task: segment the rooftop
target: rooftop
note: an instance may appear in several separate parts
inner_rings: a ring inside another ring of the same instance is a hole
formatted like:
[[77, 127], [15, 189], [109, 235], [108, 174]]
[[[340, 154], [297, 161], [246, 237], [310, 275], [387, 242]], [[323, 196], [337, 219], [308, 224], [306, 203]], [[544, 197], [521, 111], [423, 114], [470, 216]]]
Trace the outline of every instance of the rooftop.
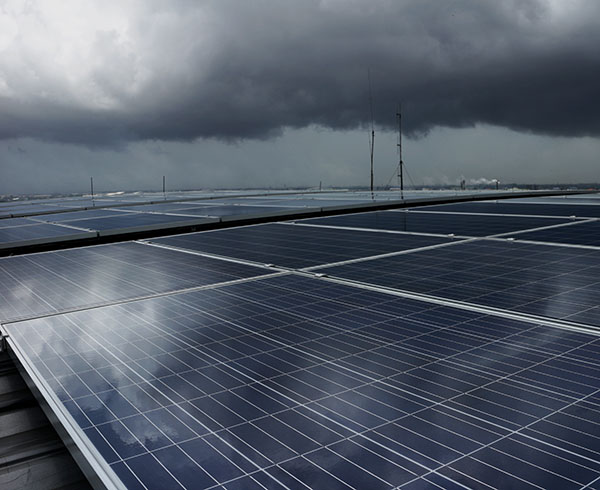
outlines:
[[[82, 487], [84, 475], [95, 488], [456, 488], [463, 487], [600, 488], [597, 412], [600, 408], [600, 329], [600, 194], [560, 195], [555, 194], [501, 194], [448, 196], [351, 193], [292, 194], [236, 197], [194, 196], [136, 202], [109, 202], [103, 207], [53, 201], [0, 205], [6, 250], [19, 255], [0, 258], [0, 315], [5, 344], [14, 364], [4, 354], [0, 379], [2, 472], [0, 478], [20, 488]], [[95, 234], [93, 239], [48, 233], [41, 226]], [[204, 231], [192, 232], [180, 221], [206, 219]], [[82, 471], [62, 471], [74, 466], [66, 445]], [[111, 243], [99, 241], [103, 231], [111, 231]]]

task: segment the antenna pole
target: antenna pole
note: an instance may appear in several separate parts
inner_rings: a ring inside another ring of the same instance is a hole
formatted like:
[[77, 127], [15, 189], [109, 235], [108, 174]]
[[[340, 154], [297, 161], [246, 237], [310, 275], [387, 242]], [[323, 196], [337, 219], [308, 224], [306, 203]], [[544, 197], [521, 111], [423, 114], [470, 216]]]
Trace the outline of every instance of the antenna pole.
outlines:
[[163, 174], [162, 181], [163, 193], [163, 197], [166, 201], [166, 197], [165, 182], [165, 177]]
[[374, 143], [375, 133], [373, 129], [371, 133], [370, 158], [370, 188], [372, 194], [374, 191]]
[[91, 196], [92, 201], [92, 205], [95, 206], [94, 199], [94, 194], [93, 181], [93, 177], [90, 177]]
[[400, 185], [401, 195], [401, 199], [403, 199], [403, 188], [404, 190], [403, 181], [403, 170], [402, 147], [402, 137], [401, 114], [401, 103], [399, 103], [398, 108], [397, 116], [398, 124], [398, 145], [397, 143], [399, 155], [398, 176]]
[[374, 127], [373, 104], [372, 97], [371, 82], [370, 69], [368, 69], [369, 95], [369, 99], [371, 120], [371, 129], [370, 152], [370, 188], [372, 195], [374, 191], [374, 142], [375, 136]]

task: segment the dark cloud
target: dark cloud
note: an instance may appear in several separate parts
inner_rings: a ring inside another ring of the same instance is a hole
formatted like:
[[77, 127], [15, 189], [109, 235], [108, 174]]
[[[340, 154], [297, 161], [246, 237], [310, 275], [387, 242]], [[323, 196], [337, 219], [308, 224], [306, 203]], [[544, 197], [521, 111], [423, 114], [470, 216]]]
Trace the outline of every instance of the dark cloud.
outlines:
[[[568, 136], [600, 136], [600, 49], [600, 4], [594, 1], [494, 0], [401, 1], [242, 1], [222, 0], [213, 2], [151, 2], [124, 12], [125, 27], [92, 28], [84, 67], [72, 65], [71, 58], [53, 71], [16, 37], [9, 49], [18, 49], [28, 66], [11, 58], [0, 71], [0, 138], [30, 137], [61, 142], [103, 145], [139, 140], [188, 140], [211, 137], [228, 140], [251, 138], [264, 139], [289, 129], [317, 125], [338, 129], [349, 129], [369, 125], [368, 69], [371, 74], [375, 120], [378, 127], [394, 128], [397, 101], [403, 101], [404, 129], [416, 136], [438, 126], [467, 127], [482, 123], [533, 133]], [[67, 72], [70, 67], [80, 71], [74, 82]]]

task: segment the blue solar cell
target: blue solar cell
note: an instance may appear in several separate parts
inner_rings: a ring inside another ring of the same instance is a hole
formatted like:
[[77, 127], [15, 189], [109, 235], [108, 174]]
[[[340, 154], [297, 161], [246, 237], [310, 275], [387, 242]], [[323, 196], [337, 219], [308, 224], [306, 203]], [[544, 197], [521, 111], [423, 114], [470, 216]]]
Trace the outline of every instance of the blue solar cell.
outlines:
[[279, 266], [300, 268], [379, 254], [411, 249], [443, 243], [451, 243], [450, 239], [443, 238], [362, 231], [343, 230], [276, 224], [264, 225], [175, 236], [153, 240], [157, 243], [193, 250], [206, 252], [264, 263], [272, 263]]
[[[289, 275], [143, 300], [5, 325], [18, 356], [61, 401], [54, 408], [68, 414], [75, 430], [85, 434], [103, 457], [98, 463], [113, 470], [125, 484], [135, 486], [136, 477], [148, 488], [176, 485], [192, 488], [290, 485], [299, 480], [316, 488], [347, 485], [356, 488], [426, 488], [430, 484], [513, 484], [553, 487], [586, 486], [600, 476], [597, 411], [600, 400], [600, 369], [595, 361], [600, 348], [600, 337], [413, 301], [382, 293], [365, 292], [366, 304], [352, 302], [361, 290], [320, 280]], [[221, 335], [195, 336], [207, 330]], [[143, 379], [130, 374], [129, 368], [143, 374]], [[261, 316], [265, 322], [247, 323]]]
[[381, 212], [362, 213], [305, 220], [304, 222], [319, 225], [339, 226], [421, 233], [446, 234], [451, 234], [467, 236], [486, 236], [570, 222], [562, 218], [545, 218], [502, 216], [485, 216], [439, 213], [421, 213], [398, 211], [379, 211]]

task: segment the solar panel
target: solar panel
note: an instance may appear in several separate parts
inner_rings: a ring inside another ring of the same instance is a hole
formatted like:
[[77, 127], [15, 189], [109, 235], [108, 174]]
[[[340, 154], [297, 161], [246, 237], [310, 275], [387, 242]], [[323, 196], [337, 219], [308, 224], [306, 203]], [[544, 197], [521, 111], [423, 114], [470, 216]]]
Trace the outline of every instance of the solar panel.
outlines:
[[0, 321], [50, 313], [72, 308], [83, 307], [113, 301], [256, 276], [268, 273], [265, 269], [193, 255], [132, 242], [126, 243], [19, 256], [0, 259], [0, 272], [3, 278], [0, 284]]
[[108, 205], [112, 205], [123, 202], [128, 202], [127, 200], [115, 199], [107, 197], [99, 197], [92, 200], [91, 198], [80, 199], [61, 201], [56, 201], [54, 204], [62, 210], [69, 210], [67, 209], [75, 210], [85, 208], [92, 208], [97, 206]]
[[183, 214], [196, 215], [225, 216], [242, 215], [259, 215], [286, 211], [290, 211], [290, 207], [270, 206], [257, 206], [235, 205], [228, 206], [224, 205], [213, 206], [193, 207], [188, 207], [177, 211], [177, 213]]
[[341, 197], [337, 199], [329, 199], [317, 197], [313, 198], [295, 199], [280, 200], [276, 203], [283, 206], [314, 207], [320, 207], [339, 206], [372, 202], [372, 200], [367, 198], [357, 199], [345, 199]]
[[0, 228], [0, 247], [5, 246], [13, 246], [19, 244], [26, 244], [29, 242], [40, 241], [46, 239], [67, 239], [70, 237], [85, 237], [85, 232], [73, 228], [50, 224], [33, 224], [27, 225]]
[[261, 263], [272, 263], [279, 266], [301, 268], [361, 257], [394, 252], [447, 243], [453, 243], [451, 239], [445, 238], [335, 229], [277, 224], [263, 225], [174, 236], [152, 240], [154, 243], [211, 253], [229, 257], [241, 258]]
[[531, 203], [506, 201], [492, 202], [478, 202], [447, 204], [435, 206], [429, 206], [418, 209], [421, 210], [445, 212], [484, 213], [511, 214], [557, 216], [568, 217], [572, 216], [583, 217], [600, 217], [600, 206], [596, 205], [571, 203], [570, 200], [560, 204], [540, 203]]
[[[197, 204], [203, 205], [220, 204], [263, 204], [277, 206], [280, 200], [284, 207], [297, 207], [335, 205], [347, 203], [348, 204], [378, 200], [398, 199], [397, 193], [376, 193], [372, 199], [369, 194], [361, 193], [330, 193], [308, 194], [291, 191], [287, 193], [279, 193], [270, 196], [267, 191], [254, 191], [185, 192], [153, 193], [136, 193], [112, 195], [99, 195], [93, 200], [88, 197], [81, 197], [42, 199], [23, 201], [0, 202], [0, 217], [12, 214], [32, 214], [57, 210], [89, 208], [96, 206], [136, 203], [141, 205], [141, 211], [166, 211], [180, 207], [192, 207]], [[168, 202], [162, 203], [166, 198], [170, 201], [180, 199], [184, 202]], [[204, 201], [190, 201], [190, 199], [202, 199], [209, 198]], [[255, 194], [257, 197], [242, 197]]]
[[600, 283], [600, 250], [537, 245], [515, 242], [488, 240], [480, 240], [456, 244], [452, 246], [351, 264], [319, 269], [322, 273], [341, 278], [387, 287], [537, 315], [570, 320], [600, 326], [600, 308], [598, 304], [598, 294]]
[[178, 210], [183, 208], [190, 207], [191, 203], [187, 202], [175, 202], [173, 203], [165, 203], [145, 204], [120, 208], [116, 208], [123, 211], [148, 212], [174, 212]]
[[500, 234], [515, 231], [559, 224], [568, 222], [567, 220], [558, 218], [543, 218], [465, 215], [458, 214], [401, 212], [391, 211], [373, 212], [312, 219], [302, 221], [313, 224], [351, 227], [421, 233], [452, 234], [466, 236], [486, 236]]
[[600, 193], [587, 193], [582, 195], [568, 195], [556, 196], [536, 197], [522, 198], [517, 201], [531, 202], [542, 203], [560, 203], [558, 202], [575, 204], [578, 203], [589, 203], [600, 204]]
[[[44, 199], [39, 199], [27, 201], [15, 201], [0, 203], [0, 216], [15, 214], [30, 214], [41, 213], [56, 210], [91, 208], [97, 206], [101, 206], [134, 203], [138, 203], [142, 204], [153, 201], [160, 201], [164, 200], [166, 196], [162, 193], [151, 193], [139, 194], [136, 193], [132, 194], [122, 194], [109, 196], [105, 195], [101, 195], [92, 200], [88, 197]], [[211, 192], [202, 192], [176, 193], [168, 193], [169, 199], [184, 199], [208, 197], [215, 197], [215, 193]], [[159, 205], [165, 205], [169, 203], [160, 203]], [[187, 203], [177, 203], [177, 205], [183, 204]]]
[[239, 197], [221, 198], [208, 201], [189, 203], [201, 206], [208, 205], [215, 205], [219, 206], [226, 205], [233, 205], [237, 204], [242, 205], [269, 205], [278, 206], [281, 201], [286, 200], [285, 196], [261, 196], [257, 197]]
[[37, 213], [41, 213], [50, 211], [64, 209], [59, 206], [51, 204], [40, 204], [24, 203], [22, 204], [16, 204], [8, 206], [4, 206], [0, 207], [0, 216], [6, 216], [15, 215], [15, 216], [32, 214]]
[[[220, 199], [215, 202], [222, 202], [227, 204], [270, 205], [288, 207], [320, 207], [373, 202], [373, 199], [360, 195], [349, 195], [331, 196], [316, 194], [311, 197], [307, 195], [275, 196], [269, 196], [238, 198]], [[391, 198], [395, 199], [399, 197], [395, 195], [389, 196], [384, 199], [380, 198], [374, 200], [387, 200]]]
[[181, 216], [175, 216], [163, 214], [137, 213], [121, 213], [118, 215], [100, 218], [84, 219], [76, 221], [76, 226], [95, 230], [102, 231], [118, 229], [125, 229], [140, 226], [155, 225], [183, 221], [192, 221], [197, 218], [189, 218]]
[[339, 488], [412, 488], [476, 486], [532, 488], [577, 488], [595, 483], [600, 476], [597, 411], [600, 389], [600, 373], [596, 362], [600, 344], [598, 336], [442, 307], [295, 275], [289, 275], [14, 323], [6, 326], [10, 344], [51, 405], [65, 418], [70, 434], [80, 444], [87, 442], [105, 475], [116, 475], [129, 488]]
[[5, 219], [0, 219], [0, 228], [9, 228], [26, 225], [39, 224], [27, 218], [7, 218]]
[[77, 225], [77, 221], [86, 219], [128, 215], [134, 213], [128, 212], [128, 213], [110, 208], [108, 209], [92, 209], [68, 212], [56, 213], [33, 216], [29, 219], [50, 222], [73, 222], [72, 225]]
[[[191, 202], [184, 202], [180, 203], [147, 205], [124, 208], [117, 208], [124, 211], [146, 212], [151, 211], [155, 213], [165, 213], [196, 216], [225, 216], [238, 215], [263, 214], [284, 211], [289, 211], [290, 207], [270, 206], [261, 206], [237, 204], [235, 205], [225, 205], [214, 203], [209, 204], [205, 203], [200, 204]], [[172, 216], [171, 219], [176, 219]]]
[[592, 246], [600, 246], [600, 222], [595, 221], [591, 222], [580, 223], [575, 226], [570, 226], [530, 232], [521, 233], [514, 235], [515, 239], [522, 240], [528, 240], [537, 241]]

